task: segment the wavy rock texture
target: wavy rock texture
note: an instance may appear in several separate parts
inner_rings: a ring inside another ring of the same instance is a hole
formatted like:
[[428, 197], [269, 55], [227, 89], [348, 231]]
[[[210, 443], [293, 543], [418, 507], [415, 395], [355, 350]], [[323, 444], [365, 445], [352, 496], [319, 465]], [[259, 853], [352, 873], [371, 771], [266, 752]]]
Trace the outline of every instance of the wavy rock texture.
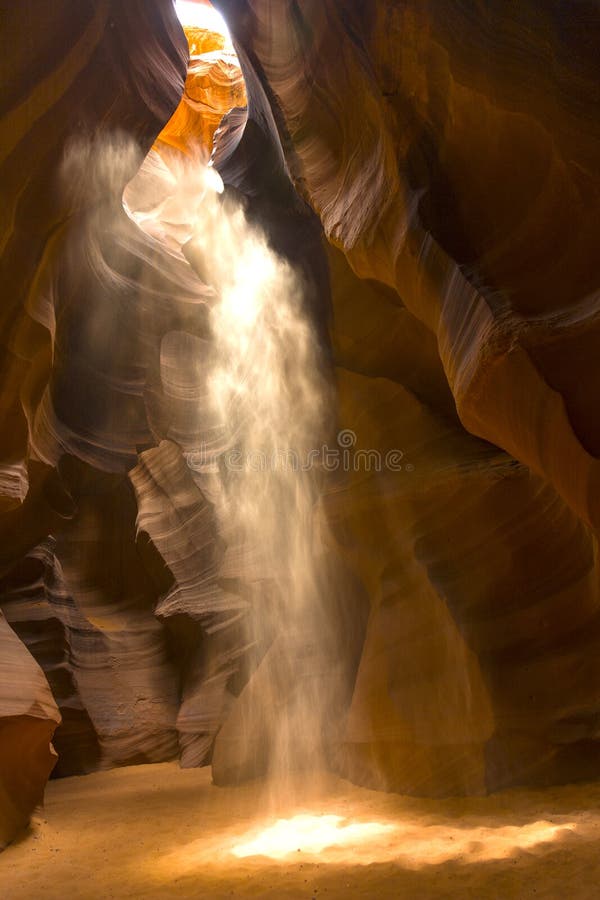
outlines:
[[138, 528], [147, 534], [172, 574], [173, 583], [155, 608], [156, 615], [177, 633], [185, 635], [186, 661], [181, 680], [181, 703], [176, 724], [180, 739], [182, 766], [204, 765], [209, 758], [214, 738], [225, 717], [231, 695], [227, 689], [237, 669], [245, 644], [240, 621], [248, 609], [248, 599], [220, 586], [224, 559], [224, 543], [219, 538], [214, 509], [197, 486], [180, 448], [174, 443], [163, 441], [158, 447], [142, 454], [138, 465], [130, 474], [138, 502]]
[[595, 246], [600, 214], [599, 183], [598, 63], [592, 49], [600, 31], [600, 21], [594, 3], [547, 7], [528, 1], [508, 10], [501, 2], [475, 7], [469, 2], [358, 4], [343, 0], [303, 5], [257, 0], [239, 2], [216, 3], [230, 20], [231, 31], [270, 90], [295, 182], [319, 214], [328, 237], [343, 249], [358, 275], [376, 278], [397, 290], [408, 310], [432, 331], [465, 428], [505, 448], [552, 483], [580, 516], [597, 527], [600, 517], [594, 389], [583, 391], [580, 384], [597, 385], [598, 270]]
[[[3, 233], [3, 353], [0, 534], [0, 600], [8, 621], [12, 652], [29, 661], [50, 699], [49, 684], [60, 712], [46, 713], [30, 699], [30, 683], [7, 651], [5, 658], [12, 674], [0, 708], [5, 743], [2, 778], [15, 784], [16, 798], [2, 794], [3, 840], [8, 840], [40, 799], [49, 770], [51, 732], [59, 755], [56, 775], [83, 773], [102, 767], [180, 757], [184, 766], [207, 763], [214, 738], [252, 663], [238, 619], [248, 605], [248, 595], [219, 587], [217, 574], [233, 586], [250, 577], [244, 566], [249, 553], [217, 535], [206, 483], [196, 484], [184, 454], [198, 453], [210, 425], [203, 400], [202, 360], [210, 354], [207, 312], [214, 291], [205, 285], [181, 253], [138, 227], [122, 208], [122, 192], [178, 103], [183, 90], [187, 48], [169, 1], [142, 0], [123, 9], [116, 3], [98, 3], [93, 10], [65, 2], [50, 23], [35, 3], [6, 15], [14, 45], [23, 40], [22, 22], [31, 19], [27, 50], [40, 65], [24, 73], [22, 56], [3, 60], [16, 95], [2, 122], [5, 163], [0, 171], [8, 200]], [[284, 223], [273, 239], [306, 273], [307, 295], [316, 309], [327, 283], [318, 221], [297, 198], [295, 214], [287, 208], [295, 193], [283, 173], [281, 164], [268, 172], [287, 192], [256, 204], [255, 221]], [[194, 154], [215, 128], [221, 106], [244, 100], [239, 66], [233, 84], [224, 79], [234, 62], [214, 48], [216, 40], [193, 34], [193, 41], [210, 45], [208, 74], [197, 75], [206, 57], [193, 60], [188, 84], [205, 90], [190, 119], [184, 117], [180, 145]], [[175, 115], [125, 194], [131, 210], [170, 199], [167, 160], [179, 151], [172, 142], [182, 120]], [[31, 754], [18, 749], [29, 733]], [[192, 108], [186, 93], [179, 110]], [[159, 228], [170, 228], [168, 211]]]
[[[49, 744], [53, 734], [60, 757], [58, 775], [134, 760], [163, 759], [176, 754], [177, 675], [163, 628], [152, 613], [157, 591], [141, 564], [136, 541], [134, 496], [123, 472], [137, 461], [137, 444], [153, 442], [141, 400], [147, 356], [137, 324], [135, 289], [126, 290], [127, 277], [137, 276], [142, 261], [121, 249], [117, 210], [123, 188], [180, 100], [187, 59], [187, 45], [170, 3], [136, 0], [125, 5], [102, 0], [96, 4], [61, 2], [51, 8], [33, 1], [8, 8], [3, 15], [2, 112], [0, 123], [0, 174], [3, 202], [0, 225], [2, 302], [0, 368], [2, 372], [0, 450], [1, 604], [12, 627], [3, 621], [0, 763], [2, 840], [9, 840], [41, 800], [46, 779], [56, 759]], [[149, 274], [148, 291], [155, 287], [156, 276]]]
[[[357, 432], [357, 450], [401, 450], [412, 471], [351, 471], [326, 501], [338, 546], [366, 586], [372, 607], [345, 735], [335, 762], [347, 776], [371, 785], [430, 794], [487, 790], [515, 782], [544, 783], [597, 774], [600, 695], [597, 536], [600, 511], [594, 389], [600, 375], [597, 320], [599, 267], [594, 246], [600, 217], [598, 71], [592, 47], [600, 36], [600, 16], [592, 3], [561, 6], [449, 3], [313, 3], [219, 0], [241, 60], [252, 110], [267, 100], [295, 186], [319, 215], [328, 240], [334, 304], [333, 346], [339, 368], [340, 424]], [[464, 429], [507, 452], [473, 439]]]
[[[212, 158], [231, 195], [244, 200], [248, 217], [302, 274], [305, 304], [338, 369], [339, 425], [357, 434], [344, 468], [329, 480], [322, 507], [329, 524], [323, 594], [340, 640], [330, 651], [343, 673], [327, 738], [332, 766], [362, 784], [423, 794], [476, 793], [516, 783], [539, 784], [598, 775], [598, 719], [600, 712], [598, 552], [600, 438], [594, 400], [599, 377], [597, 235], [600, 216], [597, 52], [599, 17], [594, 4], [473, 3], [234, 0], [219, 1], [237, 47], [245, 84], [220, 38], [189, 32], [193, 59], [185, 82], [188, 47], [169, 0], [147, 0], [43, 3], [29, 0], [4, 10], [0, 137], [2, 310], [0, 324], [0, 595], [3, 680], [0, 686], [0, 842], [8, 841], [40, 800], [57, 748], [57, 774], [83, 773], [99, 767], [180, 757], [184, 765], [212, 763], [216, 781], [240, 778], [239, 723], [251, 705], [254, 670], [264, 647], [248, 652], [239, 623], [260, 605], [245, 551], [218, 532], [213, 514], [219, 493], [189, 464], [209, 429], [202, 362], [211, 356], [207, 312], [212, 293], [186, 258], [137, 226], [121, 207], [123, 188], [131, 211], [164, 200], [169, 161], [208, 148], [224, 111]], [[379, 472], [360, 451], [397, 454]]]
[[224, 115], [234, 107], [242, 107], [246, 105], [245, 85], [238, 60], [231, 47], [227, 48], [225, 38], [219, 34], [194, 28], [184, 27], [190, 48], [190, 58], [183, 96], [174, 114], [159, 135], [156, 146], [160, 152], [171, 146], [182, 153], [198, 152], [201, 146], [207, 159], [212, 151], [213, 137]]
[[18, 566], [2, 580], [3, 609], [5, 617], [14, 631], [27, 647], [45, 674], [55, 699], [61, 709], [61, 721], [53, 739], [54, 747], [59, 756], [53, 774], [73, 773], [82, 774], [97, 767], [100, 757], [98, 735], [88, 715], [79, 681], [78, 661], [86, 658], [85, 645], [86, 639], [99, 643], [101, 636], [79, 611], [66, 590], [63, 574], [55, 554], [55, 541], [49, 540], [28, 554]]

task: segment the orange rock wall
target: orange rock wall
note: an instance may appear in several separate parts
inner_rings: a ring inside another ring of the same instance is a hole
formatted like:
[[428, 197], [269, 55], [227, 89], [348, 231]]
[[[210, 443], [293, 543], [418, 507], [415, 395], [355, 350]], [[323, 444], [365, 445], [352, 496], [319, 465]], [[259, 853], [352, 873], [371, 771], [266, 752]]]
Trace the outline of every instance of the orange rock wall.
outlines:
[[[0, 397], [0, 652], [0, 842], [10, 840], [39, 799], [58, 750], [57, 775], [178, 756], [186, 766], [204, 764], [248, 677], [235, 628], [216, 629], [207, 595], [222, 589], [215, 574], [222, 549], [205, 497], [185, 461], [206, 430], [196, 363], [208, 349], [207, 288], [186, 261], [163, 252], [122, 212], [121, 193], [156, 140], [142, 177], [154, 178], [161, 154], [190, 153], [197, 140], [208, 150], [222, 113], [234, 106], [216, 133], [215, 162], [228, 188], [245, 198], [249, 217], [266, 229], [272, 246], [302, 271], [307, 305], [325, 344], [328, 320], [339, 395], [338, 423], [357, 436], [349, 468], [330, 483], [323, 504], [331, 530], [329, 563], [345, 576], [323, 597], [339, 620], [346, 691], [329, 742], [330, 764], [361, 784], [422, 794], [475, 793], [517, 783], [542, 784], [598, 775], [600, 599], [598, 595], [599, 450], [595, 395], [600, 373], [597, 335], [599, 180], [597, 9], [586, 1], [574, 4], [435, 2], [220, 0], [240, 57], [248, 100], [247, 114], [239, 70], [214, 39], [191, 35], [197, 51], [186, 76], [188, 47], [169, 0], [43, 4], [30, 0], [6, 9], [3, 106], [0, 121], [1, 240]], [[355, 466], [356, 451], [401, 452], [401, 469]], [[215, 772], [225, 770], [216, 744]]]
[[223, 35], [186, 26], [185, 33], [190, 47], [190, 61], [183, 95], [176, 110], [159, 135], [155, 145], [157, 150], [172, 148], [183, 153], [203, 152], [207, 160], [212, 150], [213, 136], [224, 114], [234, 107], [243, 107], [246, 103], [245, 87], [238, 61], [232, 48], [227, 48]]
[[227, 17], [248, 85], [254, 77], [266, 93], [295, 186], [319, 216], [328, 239], [334, 311], [332, 338], [338, 370], [341, 426], [356, 432], [356, 451], [403, 451], [402, 472], [352, 470], [327, 502], [336, 544], [366, 586], [372, 610], [337, 765], [348, 777], [378, 787], [433, 794], [487, 790], [514, 783], [545, 783], [597, 774], [600, 683], [597, 648], [600, 633], [597, 551], [600, 498], [596, 403], [600, 364], [597, 306], [600, 268], [595, 247], [600, 209], [597, 42], [600, 38], [600, 17], [592, 3], [550, 7], [537, 3], [401, 2], [362, 4], [337, 0], [314, 4], [221, 0], [217, 4]]

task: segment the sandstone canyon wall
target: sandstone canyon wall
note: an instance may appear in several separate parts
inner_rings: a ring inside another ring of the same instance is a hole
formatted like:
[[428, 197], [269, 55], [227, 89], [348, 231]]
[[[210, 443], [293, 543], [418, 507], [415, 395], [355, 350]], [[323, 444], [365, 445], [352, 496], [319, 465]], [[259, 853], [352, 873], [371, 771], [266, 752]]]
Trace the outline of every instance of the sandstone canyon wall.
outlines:
[[331, 495], [328, 506], [338, 545], [368, 588], [372, 610], [338, 764], [350, 777], [369, 784], [428, 793], [493, 789], [514, 782], [538, 783], [588, 775], [598, 767], [597, 718], [599, 692], [597, 536], [599, 505], [595, 391], [599, 369], [597, 236], [599, 208], [598, 64], [592, 48], [599, 37], [600, 18], [594, 4], [410, 3], [285, 3], [221, 1], [243, 64], [267, 93], [294, 185], [319, 215], [329, 242], [334, 308], [333, 339], [338, 370], [341, 424], [357, 433], [357, 449], [401, 448], [409, 468], [400, 473], [352, 472], [344, 490]]
[[188, 261], [167, 254], [122, 211], [121, 193], [134, 174], [151, 180], [169, 154], [190, 154], [195, 136], [207, 147], [222, 114], [233, 105], [215, 136], [214, 160], [229, 193], [245, 201], [248, 217], [267, 231], [271, 245], [303, 274], [306, 306], [324, 346], [330, 338], [339, 400], [336, 427], [352, 431], [353, 451], [402, 451], [398, 469], [352, 465], [330, 477], [323, 501], [331, 582], [322, 599], [339, 627], [345, 686], [329, 741], [330, 765], [361, 784], [429, 795], [493, 790], [514, 783], [542, 784], [599, 774], [600, 622], [597, 537], [600, 507], [596, 388], [600, 381], [597, 236], [600, 217], [599, 14], [593, 3], [403, 2], [220, 0], [242, 66], [248, 103], [236, 63], [213, 41], [192, 57], [183, 98], [188, 50], [169, 0], [65, 0], [52, 6], [30, 0], [6, 11], [0, 173], [3, 193], [0, 478], [1, 580], [0, 589], [0, 842], [9, 840], [42, 796], [56, 749], [58, 775], [179, 756], [185, 765], [213, 764], [217, 778], [227, 777], [215, 737], [244, 694], [253, 663], [241, 644], [239, 613], [248, 608], [247, 574], [222, 582], [224, 553], [211, 505], [186, 461], [207, 432], [198, 364], [210, 350], [206, 313], [207, 287]]

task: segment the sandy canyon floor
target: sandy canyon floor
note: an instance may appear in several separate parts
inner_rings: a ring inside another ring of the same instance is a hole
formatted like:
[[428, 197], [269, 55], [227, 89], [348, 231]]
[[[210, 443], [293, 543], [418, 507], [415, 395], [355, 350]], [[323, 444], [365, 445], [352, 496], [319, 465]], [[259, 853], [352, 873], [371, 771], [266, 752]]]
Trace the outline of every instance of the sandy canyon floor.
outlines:
[[269, 799], [260, 783], [241, 788], [214, 788], [209, 769], [183, 770], [171, 763], [127, 768], [50, 782], [45, 807], [34, 819], [30, 830], [0, 856], [0, 894], [4, 900], [57, 900], [61, 898], [265, 898], [400, 898], [423, 900], [430, 898], [595, 898], [600, 890], [600, 784], [584, 784], [543, 791], [514, 790], [486, 798], [434, 801], [373, 792], [327, 776], [318, 787], [301, 789], [302, 801], [291, 808], [268, 809]]

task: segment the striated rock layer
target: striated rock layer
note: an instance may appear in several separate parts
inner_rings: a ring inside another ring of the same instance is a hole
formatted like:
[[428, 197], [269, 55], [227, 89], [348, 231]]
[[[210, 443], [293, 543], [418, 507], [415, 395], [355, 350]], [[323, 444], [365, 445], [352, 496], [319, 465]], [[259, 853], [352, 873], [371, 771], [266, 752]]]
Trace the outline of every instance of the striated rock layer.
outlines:
[[[3, 655], [12, 674], [0, 703], [0, 723], [5, 723], [1, 783], [15, 786], [1, 793], [2, 840], [9, 840], [41, 797], [54, 756], [50, 738], [59, 754], [56, 775], [78, 774], [109, 766], [180, 758], [184, 765], [206, 764], [229, 703], [245, 682], [251, 660], [237, 621], [249, 602], [217, 582], [219, 576], [233, 583], [246, 548], [226, 547], [216, 531], [211, 504], [193, 479], [187, 457], [200, 452], [208, 429], [201, 362], [211, 353], [207, 312], [214, 295], [172, 241], [178, 185], [170, 166], [183, 151], [197, 157], [217, 124], [220, 105], [243, 101], [241, 76], [231, 85], [223, 75], [234, 67], [211, 69], [201, 88], [206, 92], [190, 120], [173, 117], [126, 192], [127, 211], [123, 207], [123, 191], [178, 103], [189, 106], [184, 89], [186, 42], [168, 0], [141, 0], [123, 10], [115, 3], [98, 4], [90, 19], [65, 3], [51, 29], [32, 3], [6, 19], [16, 43], [24, 37], [19, 22], [36, 20], [26, 39], [41, 70], [27, 73], [30, 95], [23, 87], [23, 133], [17, 141], [10, 109], [2, 123], [7, 155], [1, 174], [8, 199], [2, 260], [5, 295], [2, 343], [6, 360], [2, 385], [0, 599], [11, 649]], [[307, 303], [326, 307], [326, 268], [317, 219], [297, 198], [280, 168], [269, 173], [287, 188], [254, 212], [255, 221], [287, 223], [273, 239], [306, 273]], [[155, 234], [137, 225], [154, 206], [161, 209]], [[21, 56], [4, 62], [18, 88]], [[38, 84], [47, 109], [32, 112]], [[192, 60], [188, 87], [199, 84]], [[41, 683], [32, 686], [25, 659]], [[228, 548], [229, 566], [218, 568]], [[27, 739], [32, 753], [18, 749]], [[49, 708], [38, 698], [43, 688]]]
[[[345, 0], [302, 5], [268, 0], [218, 0], [242, 62], [251, 110], [267, 101], [295, 187], [319, 215], [328, 241], [334, 303], [333, 345], [339, 369], [340, 424], [355, 433], [355, 456], [326, 503], [337, 546], [366, 587], [372, 608], [344, 735], [332, 761], [349, 777], [373, 786], [430, 794], [489, 790], [515, 783], [545, 783], [595, 775], [599, 768], [600, 673], [597, 650], [600, 633], [596, 528], [600, 522], [600, 494], [595, 389], [600, 371], [597, 305], [600, 271], [595, 245], [600, 213], [600, 131], [597, 57], [592, 48], [600, 37], [600, 15], [592, 3], [564, 6], [409, 2], [360, 4]], [[368, 467], [364, 453], [378, 452], [381, 461], [391, 451], [402, 451], [400, 469]]]
[[207, 160], [211, 153], [214, 135], [224, 115], [234, 107], [242, 107], [246, 105], [245, 85], [237, 57], [222, 35], [196, 28], [185, 27], [185, 31], [190, 49], [190, 60], [183, 95], [175, 112], [160, 133], [156, 142], [156, 150], [166, 152], [169, 147], [184, 153], [198, 153], [202, 150]]
[[[44, 784], [59, 752], [56, 774], [83, 773], [105, 765], [169, 758], [177, 754], [177, 673], [172, 650], [153, 612], [157, 590], [141, 561], [135, 526], [137, 507], [124, 471], [137, 460], [136, 444], [152, 442], [151, 431], [141, 410], [148, 341], [139, 334], [136, 280], [141, 259], [122, 250], [124, 214], [119, 196], [180, 99], [186, 70], [187, 46], [171, 4], [152, 0], [82, 4], [66, 0], [49, 8], [33, 0], [8, 8], [3, 15], [2, 106], [0, 121], [0, 178], [3, 200], [1, 221], [0, 432], [1, 535], [0, 605], [3, 609], [0, 714], [0, 841], [9, 841], [43, 797]], [[148, 290], [160, 290], [149, 275]]]
[[217, 5], [228, 17], [245, 66], [252, 66], [268, 88], [295, 184], [319, 214], [328, 237], [344, 250], [353, 268], [362, 278], [375, 278], [395, 288], [407, 309], [433, 332], [462, 422], [469, 431], [496, 443], [546, 478], [586, 522], [597, 527], [600, 519], [594, 386], [597, 382], [598, 265], [595, 245], [600, 215], [599, 182], [598, 61], [592, 49], [600, 33], [600, 18], [594, 4], [577, 2], [575, 11], [528, 2], [509, 8], [499, 2], [476, 8], [469, 2], [359, 4], [337, 0], [300, 7], [290, 2], [221, 0]]
[[[305, 309], [337, 368], [339, 466], [326, 480], [323, 603], [337, 628], [334, 656], [342, 674], [326, 739], [331, 766], [369, 786], [430, 795], [482, 792], [517, 783], [540, 784], [598, 775], [600, 698], [598, 553], [600, 439], [594, 389], [599, 382], [597, 234], [600, 214], [597, 52], [600, 18], [594, 4], [487, 3], [221, 0], [244, 74], [220, 36], [188, 30], [192, 60], [169, 0], [58, 2], [51, 9], [31, 0], [6, 9], [0, 126], [1, 237], [0, 417], [0, 842], [9, 841], [39, 801], [57, 750], [56, 775], [179, 757], [185, 766], [211, 763], [219, 783], [240, 777], [236, 727], [252, 704], [255, 661], [269, 648], [244, 648], [240, 621], [262, 609], [242, 565], [250, 554], [218, 534], [210, 491], [190, 463], [210, 431], [203, 372], [211, 353], [208, 311], [214, 293], [202, 280], [201, 261], [186, 257], [171, 241], [178, 160], [210, 151], [229, 196], [244, 201], [247, 216], [301, 275]], [[155, 234], [138, 226], [159, 208]]]

